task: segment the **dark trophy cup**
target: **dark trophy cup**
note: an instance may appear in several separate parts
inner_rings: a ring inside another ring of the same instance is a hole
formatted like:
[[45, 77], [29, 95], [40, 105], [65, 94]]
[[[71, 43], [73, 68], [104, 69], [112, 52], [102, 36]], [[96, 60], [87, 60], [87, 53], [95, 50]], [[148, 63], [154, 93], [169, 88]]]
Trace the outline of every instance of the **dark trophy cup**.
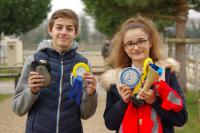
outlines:
[[[141, 88], [141, 89], [146, 90], [150, 88], [156, 80], [158, 80], [159, 77], [162, 73], [162, 68], [161, 68], [154, 64], [148, 64], [148, 70], [146, 78], [144, 83]], [[137, 93], [136, 95], [132, 97], [132, 100], [135, 106], [140, 107], [144, 104], [144, 101], [140, 99], [139, 100], [139, 96]]]
[[50, 72], [51, 74], [51, 69], [49, 63], [45, 60], [41, 60], [37, 61], [33, 61], [31, 64], [31, 71], [35, 71], [43, 75], [44, 77], [44, 85], [41, 87], [46, 87], [50, 84], [51, 80], [51, 76]]

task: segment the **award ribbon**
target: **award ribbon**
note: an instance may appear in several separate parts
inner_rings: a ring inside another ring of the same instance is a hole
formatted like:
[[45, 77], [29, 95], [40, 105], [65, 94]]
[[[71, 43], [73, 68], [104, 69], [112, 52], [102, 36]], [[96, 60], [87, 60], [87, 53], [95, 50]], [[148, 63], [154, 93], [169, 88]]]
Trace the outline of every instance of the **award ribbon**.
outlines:
[[148, 59], [145, 59], [143, 67], [143, 70], [140, 80], [137, 85], [136, 85], [134, 90], [133, 91], [132, 95], [133, 95], [137, 94], [143, 83], [147, 75], [148, 71], [148, 65], [152, 63], [153, 63], [153, 62], [151, 58], [146, 58]]
[[76, 99], [76, 103], [79, 105], [80, 105], [81, 99], [81, 95], [83, 84], [83, 75], [85, 72], [89, 72], [90, 70], [89, 66], [85, 63], [80, 62], [82, 63], [77, 63], [73, 68], [71, 77], [70, 81], [72, 85], [72, 87], [70, 91], [70, 99], [76, 98], [74, 99]]

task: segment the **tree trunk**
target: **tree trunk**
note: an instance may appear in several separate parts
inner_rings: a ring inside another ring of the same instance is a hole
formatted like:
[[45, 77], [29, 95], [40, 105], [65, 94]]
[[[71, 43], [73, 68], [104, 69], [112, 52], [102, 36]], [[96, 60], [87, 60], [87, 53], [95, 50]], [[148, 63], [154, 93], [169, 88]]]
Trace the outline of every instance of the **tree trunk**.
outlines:
[[[176, 25], [176, 37], [179, 38], [185, 38], [187, 18], [188, 12], [188, 4], [187, 0], [179, 0], [179, 2], [177, 8]], [[186, 44], [184, 43], [177, 43], [176, 46], [176, 50], [175, 57], [176, 55], [176, 60], [179, 61], [181, 68], [180, 66], [180, 71], [178, 75], [178, 80], [180, 84], [184, 91], [186, 91], [186, 82], [187, 84], [186, 75]]]

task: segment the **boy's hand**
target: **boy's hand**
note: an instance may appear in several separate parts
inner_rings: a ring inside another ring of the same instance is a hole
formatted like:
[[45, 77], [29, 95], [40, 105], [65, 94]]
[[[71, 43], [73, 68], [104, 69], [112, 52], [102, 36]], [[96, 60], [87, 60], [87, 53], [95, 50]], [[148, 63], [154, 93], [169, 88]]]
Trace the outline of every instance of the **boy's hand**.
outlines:
[[85, 72], [83, 76], [84, 82], [86, 83], [86, 87], [88, 95], [92, 96], [95, 92], [96, 90], [96, 84], [97, 84], [96, 80], [94, 76], [91, 72]]
[[123, 102], [125, 103], [129, 103], [130, 101], [130, 99], [132, 95], [132, 91], [129, 86], [124, 85], [120, 86], [119, 91], [121, 92], [119, 93], [121, 97]]
[[44, 79], [43, 75], [42, 75], [37, 72], [31, 71], [29, 74], [28, 82], [28, 86], [31, 88], [31, 92], [34, 94], [37, 94], [41, 88], [44, 84]]

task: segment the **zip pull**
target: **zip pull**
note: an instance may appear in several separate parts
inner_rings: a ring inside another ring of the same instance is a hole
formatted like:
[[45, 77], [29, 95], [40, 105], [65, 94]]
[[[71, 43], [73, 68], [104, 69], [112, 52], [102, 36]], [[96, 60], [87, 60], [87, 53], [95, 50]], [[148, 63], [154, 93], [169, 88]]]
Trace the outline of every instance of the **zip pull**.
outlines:
[[61, 65], [63, 65], [63, 57], [61, 55]]

